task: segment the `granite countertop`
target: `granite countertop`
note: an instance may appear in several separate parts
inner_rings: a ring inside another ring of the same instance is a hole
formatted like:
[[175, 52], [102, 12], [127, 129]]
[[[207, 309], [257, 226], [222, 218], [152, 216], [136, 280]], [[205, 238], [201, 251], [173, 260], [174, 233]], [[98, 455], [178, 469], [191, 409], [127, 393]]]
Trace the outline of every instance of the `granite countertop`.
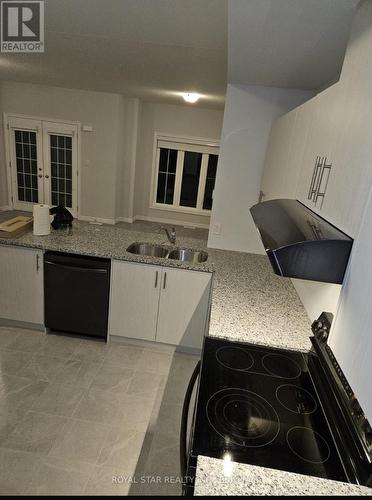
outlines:
[[372, 496], [372, 489], [340, 482], [292, 473], [261, 467], [230, 462], [226, 463], [222, 460], [199, 455], [196, 475], [194, 495], [199, 496], [298, 496]]
[[131, 224], [121, 223], [115, 226], [103, 225], [94, 225], [79, 221], [74, 221], [73, 230], [69, 232], [64, 230], [54, 231], [48, 236], [34, 236], [31, 230], [15, 239], [0, 239], [0, 244], [21, 246], [103, 257], [136, 262], [148, 263], [185, 269], [214, 273], [212, 304], [209, 335], [236, 341], [249, 342], [281, 348], [307, 352], [311, 347], [309, 337], [311, 332], [310, 323], [302, 304], [290, 280], [276, 276], [273, 272], [266, 256], [207, 248], [207, 231], [198, 229], [177, 228], [177, 246], [208, 251], [209, 257], [206, 263], [188, 263], [175, 260], [134, 255], [125, 250], [133, 242], [148, 242], [168, 245], [165, 233], [160, 231], [158, 224], [138, 222]]

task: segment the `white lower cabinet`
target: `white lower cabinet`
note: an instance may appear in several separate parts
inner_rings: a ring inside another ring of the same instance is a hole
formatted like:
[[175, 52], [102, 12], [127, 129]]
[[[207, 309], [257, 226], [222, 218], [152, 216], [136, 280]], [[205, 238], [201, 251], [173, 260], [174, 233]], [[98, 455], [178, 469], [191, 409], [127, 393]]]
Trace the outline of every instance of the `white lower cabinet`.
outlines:
[[156, 329], [159, 301], [161, 277], [161, 267], [152, 265], [113, 261], [112, 265], [110, 309], [110, 321], [109, 330], [111, 335], [154, 341], [156, 336]]
[[197, 348], [201, 347], [201, 341], [205, 331], [208, 315], [210, 294], [211, 276], [209, 273], [200, 272], [177, 269], [164, 268], [162, 278], [162, 287], [160, 297], [157, 331], [156, 340], [160, 342], [188, 347], [193, 347]]
[[203, 338], [208, 320], [211, 280], [211, 273], [193, 271], [119, 261], [113, 261], [110, 306], [110, 335], [153, 341], [194, 348], [201, 348]]
[[41, 325], [44, 324], [43, 271], [43, 255], [42, 251], [38, 250], [8, 246], [0, 246], [0, 275], [1, 279], [0, 294], [0, 318], [10, 320]]

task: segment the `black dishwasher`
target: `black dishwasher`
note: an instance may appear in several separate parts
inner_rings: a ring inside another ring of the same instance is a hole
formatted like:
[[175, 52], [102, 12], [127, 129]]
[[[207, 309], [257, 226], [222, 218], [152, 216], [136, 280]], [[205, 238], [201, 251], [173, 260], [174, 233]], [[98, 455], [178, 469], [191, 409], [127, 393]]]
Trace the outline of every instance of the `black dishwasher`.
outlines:
[[109, 302], [110, 272], [111, 264], [110, 260], [101, 258], [68, 254], [48, 251], [44, 256], [44, 293], [45, 315], [45, 326], [51, 330], [88, 336], [107, 339], [107, 333]]

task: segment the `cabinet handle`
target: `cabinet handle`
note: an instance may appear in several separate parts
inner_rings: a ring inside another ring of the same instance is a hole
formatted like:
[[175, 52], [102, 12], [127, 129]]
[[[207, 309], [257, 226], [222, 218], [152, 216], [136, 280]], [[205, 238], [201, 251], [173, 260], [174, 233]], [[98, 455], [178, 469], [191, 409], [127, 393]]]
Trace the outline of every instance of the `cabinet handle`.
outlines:
[[316, 191], [315, 186], [318, 174], [318, 170], [320, 166], [321, 162], [321, 157], [317, 155], [316, 159], [312, 177], [309, 189], [308, 195], [308, 199], [310, 200], [312, 199], [315, 192]]
[[38, 253], [36, 256], [36, 271], [39, 272], [40, 266], [40, 262], [39, 264], [40, 257]]
[[166, 287], [167, 273], [168, 272], [164, 272], [164, 276], [163, 287], [164, 290]]
[[155, 284], [154, 288], [155, 287], [156, 290], [158, 283], [158, 271], [156, 271]]

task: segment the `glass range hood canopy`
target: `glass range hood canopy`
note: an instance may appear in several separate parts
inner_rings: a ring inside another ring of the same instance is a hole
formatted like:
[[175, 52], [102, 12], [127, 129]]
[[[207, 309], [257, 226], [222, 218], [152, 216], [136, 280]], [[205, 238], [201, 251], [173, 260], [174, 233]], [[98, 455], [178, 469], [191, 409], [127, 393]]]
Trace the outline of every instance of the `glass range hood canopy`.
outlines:
[[250, 209], [253, 219], [258, 230], [265, 249], [275, 273], [281, 276], [317, 281], [342, 284], [351, 251], [353, 239], [319, 216], [297, 200], [287, 199], [278, 199], [264, 202], [255, 205]]

